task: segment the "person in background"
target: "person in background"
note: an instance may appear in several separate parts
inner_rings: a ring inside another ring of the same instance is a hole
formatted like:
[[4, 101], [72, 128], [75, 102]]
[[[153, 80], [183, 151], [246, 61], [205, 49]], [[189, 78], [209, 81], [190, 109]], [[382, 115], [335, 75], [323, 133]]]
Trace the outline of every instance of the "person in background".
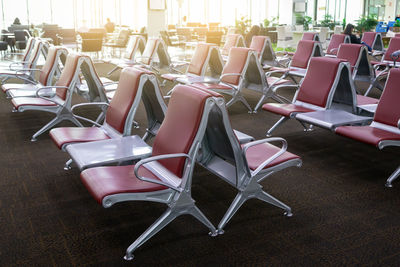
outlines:
[[13, 25], [21, 25], [21, 23], [18, 17], [17, 16], [14, 20]]
[[347, 24], [346, 29], [345, 27], [344, 34], [351, 36], [350, 37], [350, 42], [353, 43], [357, 44], [361, 44], [360, 38], [359, 38], [354, 34], [353, 33], [355, 26], [351, 24]]
[[107, 33], [111, 33], [114, 32], [115, 28], [115, 24], [112, 22], [111, 22], [110, 18], [105, 19], [107, 20], [107, 22], [104, 26], [105, 30], [106, 28]]

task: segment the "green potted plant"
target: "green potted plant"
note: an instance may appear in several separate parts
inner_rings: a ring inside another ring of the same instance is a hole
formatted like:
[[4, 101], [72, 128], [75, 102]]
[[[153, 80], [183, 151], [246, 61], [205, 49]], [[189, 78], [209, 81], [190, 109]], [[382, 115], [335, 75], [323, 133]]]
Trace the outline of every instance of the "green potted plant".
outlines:
[[333, 30], [333, 29], [336, 24], [333, 19], [332, 15], [326, 14], [325, 16], [324, 14], [324, 18], [320, 23], [320, 25], [323, 27], [327, 27], [332, 30]]
[[298, 13], [294, 16], [296, 16], [296, 24], [299, 25], [303, 25], [303, 27], [305, 31], [309, 30], [309, 25], [311, 22], [312, 18], [308, 16], [306, 16], [300, 13]]
[[247, 32], [251, 25], [251, 20], [246, 17], [247, 16], [242, 16], [241, 18], [235, 21], [235, 27], [238, 33], [244, 36]]
[[395, 24], [392, 26], [390, 30], [394, 32], [400, 32], [400, 20], [396, 20]]
[[357, 20], [357, 23], [355, 27], [357, 31], [361, 33], [370, 31], [375, 28], [378, 23], [377, 15], [375, 14], [371, 14], [367, 16], [360, 16], [359, 20]]

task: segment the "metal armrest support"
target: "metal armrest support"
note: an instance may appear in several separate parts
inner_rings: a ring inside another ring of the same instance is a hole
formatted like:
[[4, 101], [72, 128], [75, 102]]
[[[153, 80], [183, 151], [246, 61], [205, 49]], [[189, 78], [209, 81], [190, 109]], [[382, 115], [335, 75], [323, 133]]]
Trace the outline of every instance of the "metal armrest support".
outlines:
[[270, 77], [272, 75], [270, 74], [279, 73], [283, 73], [284, 75], [288, 73], [290, 71], [286, 70], [288, 71], [280, 70], [273, 70], [275, 71], [270, 71], [265, 73], [266, 77]]
[[12, 66], [17, 65], [22, 65], [28, 63], [28, 61], [23, 61], [17, 62], [15, 61], [9, 64], [9, 69], [12, 70]]
[[17, 72], [28, 71], [41, 71], [41, 69], [33, 69], [29, 68], [17, 69], [12, 69], [10, 68], [11, 71], [15, 71], [17, 75], [19, 73]]
[[47, 89], [58, 88], [63, 88], [68, 89], [68, 87], [62, 86], [45, 86], [47, 87], [42, 87], [37, 90], [36, 93], [36, 97], [41, 98], [45, 100], [49, 101], [59, 106], [61, 105], [52, 99], [41, 95], [40, 96], [40, 91]]
[[109, 103], [103, 102], [93, 102], [91, 103], [83, 103], [77, 104], [72, 106], [71, 109], [72, 116], [73, 116], [78, 119], [89, 122], [99, 127], [103, 126], [102, 125], [90, 119], [77, 115], [74, 113], [74, 109], [79, 108], [77, 107], [88, 106], [105, 106], [109, 107]]
[[327, 52], [331, 53], [339, 51], [338, 50], [338, 48], [334, 48], [330, 49], [331, 50]]
[[400, 118], [398, 121], [397, 127], [398, 125], [399, 130], [400, 128]]
[[245, 156], [248, 149], [253, 146], [264, 143], [268, 143], [278, 141], [280, 141], [282, 144], [280, 151], [279, 151], [259, 165], [254, 171], [251, 171], [251, 176], [253, 177], [257, 175], [258, 173], [264, 169], [264, 167], [271, 163], [274, 160], [283, 154], [287, 149], [287, 142], [285, 139], [278, 137], [273, 137], [271, 138], [267, 138], [260, 140], [250, 142], [244, 145], [242, 149], [243, 155]]
[[299, 87], [299, 85], [280, 85], [275, 87], [271, 90], [275, 93], [277, 93], [275, 92], [279, 90], [278, 89], [286, 87], [284, 88], [294, 88], [298, 89]]
[[153, 161], [157, 161], [163, 159], [168, 159], [172, 158], [185, 157], [189, 159], [190, 160], [192, 160], [188, 154], [182, 153], [177, 153], [175, 154], [170, 154], [155, 156], [140, 160], [139, 162], [135, 164], [134, 171], [135, 174], [137, 178], [143, 181], [144, 181], [161, 185], [168, 187], [178, 192], [182, 192], [183, 190], [184, 189], [169, 184], [162, 181], [146, 177], [140, 176], [138, 173], [139, 169], [142, 165]]
[[222, 75], [221, 75], [219, 79], [221, 81], [222, 78], [229, 76], [240, 76], [238, 77], [242, 78], [242, 74], [240, 73], [227, 73]]

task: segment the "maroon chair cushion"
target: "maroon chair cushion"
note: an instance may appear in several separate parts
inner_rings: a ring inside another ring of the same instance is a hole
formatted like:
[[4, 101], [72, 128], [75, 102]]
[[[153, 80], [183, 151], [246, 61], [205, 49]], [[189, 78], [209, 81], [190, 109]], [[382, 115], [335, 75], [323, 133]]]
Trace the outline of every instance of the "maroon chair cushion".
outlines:
[[256, 51], [259, 57], [265, 45], [267, 38], [266, 36], [253, 36], [251, 42], [251, 43], [249, 48]]
[[[250, 147], [246, 152], [246, 157], [248, 165], [251, 170], [254, 170], [261, 164], [280, 150], [280, 148], [268, 143], [263, 143]], [[286, 151], [281, 155], [270, 163], [264, 167], [264, 169], [272, 167], [287, 161], [295, 159], [299, 159], [300, 157], [296, 155]]]
[[49, 133], [51, 137], [54, 142], [60, 150], [66, 144], [81, 142], [86, 142], [102, 140], [108, 139], [110, 138], [104, 131], [97, 127], [61, 127], [52, 129]]
[[312, 53], [315, 45], [317, 43], [316, 41], [302, 40], [298, 42], [298, 45], [296, 51], [292, 58], [291, 65], [293, 67], [303, 68], [307, 68], [308, 63], [311, 57], [312, 57]]
[[[91, 168], [83, 171], [80, 176], [83, 183], [97, 202], [101, 204], [104, 197], [111, 195], [125, 193], [137, 193], [157, 191], [167, 189], [164, 186], [153, 183], [142, 181], [137, 178], [134, 173], [134, 166], [130, 165], [125, 166], [115, 166]], [[159, 180], [154, 174], [144, 167], [139, 168], [139, 175], [154, 179]]]
[[[211, 95], [207, 92], [203, 90], [198, 90], [193, 87], [184, 85], [176, 85], [171, 96], [171, 97], [165, 118], [155, 138], [152, 153], [153, 156], [176, 153], [188, 153], [194, 139], [197, 133], [203, 113], [204, 106], [206, 101]], [[184, 164], [186, 158], [176, 158], [172, 159], [165, 159], [158, 162], [163, 165], [178, 177], [182, 176]]]
[[333, 34], [329, 43], [327, 50], [327, 54], [336, 55], [338, 51], [340, 44], [344, 43], [346, 35], [344, 34]]
[[[245, 66], [250, 49], [248, 48], [236, 47], [232, 47], [229, 53], [228, 60], [223, 69], [222, 74], [235, 73], [242, 73], [243, 70]], [[240, 78], [239, 76], [227, 76], [223, 78], [222, 77], [221, 81], [231, 84], [236, 85], [238, 85]]]
[[314, 32], [305, 32], [304, 34], [303, 32], [302, 40], [307, 40], [314, 41], [315, 35], [318, 33]]
[[365, 43], [369, 46], [372, 47], [375, 39], [376, 33], [374, 32], [364, 32], [362, 37], [361, 41]]
[[391, 38], [390, 41], [389, 45], [384, 55], [383, 60], [392, 61], [391, 56], [392, 53], [398, 50], [400, 50], [400, 38]]
[[352, 67], [354, 67], [357, 63], [358, 60], [360, 56], [360, 50], [365, 46], [358, 44], [341, 44], [339, 48], [339, 50], [337, 54], [337, 58], [342, 59], [343, 59], [349, 62]]
[[124, 69], [121, 73], [117, 89], [114, 94], [108, 107], [105, 122], [121, 133], [123, 133], [127, 117], [134, 101], [138, 90], [141, 77], [144, 74], [151, 74], [153, 73], [141, 68], [128, 67]]
[[[76, 73], [77, 68], [80, 55], [75, 53], [69, 53], [66, 60], [64, 68], [58, 80], [55, 85], [60, 86], [69, 87]], [[68, 89], [64, 88], [57, 88], [56, 91], [57, 96], [64, 100], [65, 100], [67, 95]]]
[[53, 46], [49, 48], [45, 63], [42, 68], [40, 72], [39, 79], [39, 83], [45, 86], [48, 86], [47, 81], [52, 69], [53, 69], [54, 64], [55, 64], [57, 52], [61, 48]]
[[12, 98], [11, 103], [12, 101], [13, 106], [17, 109], [22, 106], [56, 106], [56, 104], [52, 102], [41, 98], [29, 97], [19, 97], [15, 98]]
[[374, 98], [366, 96], [360, 95], [356, 95], [357, 103], [357, 105], [365, 105], [374, 104], [378, 104], [379, 100], [379, 99]]
[[392, 126], [397, 127], [397, 124], [400, 117], [400, 103], [399, 105], [400, 95], [399, 85], [400, 83], [400, 69], [391, 69], [383, 92], [379, 101], [379, 103], [374, 116], [374, 121], [378, 122]]
[[224, 45], [222, 49], [222, 54], [226, 55], [227, 54], [229, 53], [231, 48], [234, 47], [236, 47], [237, 41], [239, 37], [239, 34], [229, 34], [226, 36], [226, 40]]
[[315, 111], [315, 110], [296, 105], [292, 104], [287, 104], [271, 103], [267, 103], [262, 106], [262, 109], [277, 114], [287, 117], [288, 117], [293, 113], [302, 113]]
[[196, 75], [200, 76], [205, 63], [209, 53], [210, 48], [214, 45], [213, 44], [201, 43], [200, 42], [197, 46], [193, 56], [189, 65], [188, 70], [187, 72]]
[[377, 128], [369, 126], [343, 126], [336, 128], [335, 132], [340, 135], [351, 138], [355, 140], [363, 142], [371, 145], [378, 146], [381, 141], [388, 140], [393, 140], [400, 141], [400, 135], [398, 134], [387, 131]]
[[325, 57], [315, 57], [310, 60], [310, 62], [307, 73], [300, 88], [298, 93], [297, 100], [315, 105], [321, 107], [326, 107], [327, 99], [337, 74], [338, 68], [340, 64], [343, 60], [335, 58]]

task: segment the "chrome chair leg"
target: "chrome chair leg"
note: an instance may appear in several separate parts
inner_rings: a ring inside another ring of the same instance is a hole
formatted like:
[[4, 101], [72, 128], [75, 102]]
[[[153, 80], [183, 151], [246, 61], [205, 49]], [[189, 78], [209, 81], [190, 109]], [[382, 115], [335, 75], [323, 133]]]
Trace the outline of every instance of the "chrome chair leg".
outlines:
[[266, 135], [267, 137], [271, 136], [272, 132], [273, 131], [281, 124], [288, 120], [290, 118], [283, 116], [267, 131]]
[[387, 180], [385, 186], [390, 188], [393, 187], [392, 182], [397, 179], [400, 175], [400, 165], [390, 176]]

